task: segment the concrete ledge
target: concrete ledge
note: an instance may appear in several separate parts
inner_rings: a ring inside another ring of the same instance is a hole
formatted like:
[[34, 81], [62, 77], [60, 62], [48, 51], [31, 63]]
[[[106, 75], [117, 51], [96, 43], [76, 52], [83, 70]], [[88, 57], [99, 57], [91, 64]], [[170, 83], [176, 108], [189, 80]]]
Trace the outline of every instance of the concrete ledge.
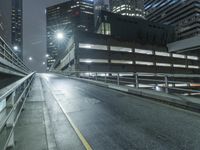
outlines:
[[169, 94], [155, 91], [151, 90], [144, 89], [140, 89], [124, 86], [114, 84], [106, 83], [99, 81], [97, 81], [86, 79], [74, 77], [68, 77], [68, 78], [77, 80], [85, 82], [99, 86], [105, 87], [110, 89], [117, 90], [122, 92], [126, 92], [126, 93], [140, 96], [150, 98], [150, 100], [158, 101], [164, 103], [178, 107], [179, 107], [193, 111], [198, 112], [200, 111], [200, 99], [186, 96], [181, 95], [177, 94]]

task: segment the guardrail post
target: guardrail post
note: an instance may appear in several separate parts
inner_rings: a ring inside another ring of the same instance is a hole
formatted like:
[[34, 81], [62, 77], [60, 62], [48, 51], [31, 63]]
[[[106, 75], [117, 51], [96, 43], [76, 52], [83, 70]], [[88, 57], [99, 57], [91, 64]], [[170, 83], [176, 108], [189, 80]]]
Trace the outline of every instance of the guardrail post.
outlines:
[[107, 74], [105, 72], [105, 77], [104, 80], [106, 84], [107, 81]]
[[[9, 129], [14, 127], [15, 120], [16, 110], [15, 112], [14, 110], [8, 119], [6, 123], [6, 128]], [[6, 109], [8, 109], [13, 107], [15, 103], [15, 98], [14, 100], [15, 96], [15, 92], [12, 93], [12, 94], [8, 96], [6, 100], [7, 104], [6, 105]], [[14, 147], [15, 143], [14, 142], [14, 132], [12, 132], [10, 136], [10, 138], [8, 142], [7, 147]]]
[[95, 78], [96, 82], [98, 80], [97, 76], [97, 73], [95, 73]]
[[136, 72], [135, 77], [135, 87], [138, 88], [139, 88], [139, 87], [138, 74]]
[[117, 77], [117, 85], [120, 85], [120, 77], [118, 72]]
[[168, 78], [169, 77], [165, 76], [165, 93], [166, 93], [170, 92], [168, 90]]
[[10, 148], [15, 146], [14, 136], [14, 132], [12, 132], [12, 135], [11, 133], [10, 138], [7, 145], [7, 148]]

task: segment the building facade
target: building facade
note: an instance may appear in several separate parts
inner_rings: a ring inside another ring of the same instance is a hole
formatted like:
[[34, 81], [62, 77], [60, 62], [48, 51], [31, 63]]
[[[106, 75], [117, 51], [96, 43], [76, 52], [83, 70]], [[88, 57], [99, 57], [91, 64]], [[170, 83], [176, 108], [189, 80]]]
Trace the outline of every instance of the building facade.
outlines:
[[172, 25], [175, 27], [176, 31], [177, 40], [185, 39], [188, 38], [193, 37], [200, 34], [200, 26], [199, 22], [200, 18], [200, 1], [198, 0], [144, 0], [144, 5], [146, 13], [146, 18], [151, 21], [159, 23], [167, 24], [168, 25]]
[[11, 0], [0, 0], [0, 37], [2, 37], [11, 47], [11, 15], [12, 5]]
[[175, 36], [174, 32], [174, 28], [169, 25], [165, 25], [145, 20], [143, 18], [130, 16], [122, 16], [122, 15], [109, 12], [105, 11], [101, 11], [101, 12], [97, 21], [96, 27], [97, 33], [101, 34], [110, 35], [114, 37], [122, 39], [126, 41], [130, 41], [140, 43], [144, 45], [148, 45], [152, 47], [166, 47], [166, 44], [170, 42], [174, 41]]
[[12, 44], [13, 48], [15, 52], [18, 56], [19, 57], [22, 59], [23, 59], [23, 4], [22, 0], [12, 0], [12, 9], [11, 24], [11, 28]]
[[[66, 48], [68, 44], [68, 40], [71, 36], [72, 33], [74, 29], [77, 29], [85, 31], [92, 32], [94, 31], [94, 2], [90, 0], [73, 0], [49, 7], [46, 11], [47, 21], [47, 53], [49, 56], [47, 59], [47, 70], [55, 61], [55, 60], [59, 53], [63, 52]], [[56, 36], [57, 32], [62, 32], [64, 37], [62, 41], [58, 41], [58, 39], [56, 39]]]
[[122, 15], [132, 16], [143, 17], [145, 16], [144, 7], [144, 5], [143, 0], [110, 0], [110, 8], [111, 12], [116, 13], [118, 13]]
[[160, 48], [156, 48], [152, 49], [148, 45], [144, 45], [137, 42], [133, 42], [106, 35], [96, 34], [82, 31], [78, 31], [71, 37], [69, 45], [66, 52], [62, 54], [62, 58], [54, 65], [54, 70], [58, 71], [67, 72], [95, 72], [108, 72], [135, 73], [139, 72], [148, 73], [164, 73], [179, 74], [200, 73], [200, 61], [198, 56], [191, 56], [172, 53], [160, 51]]

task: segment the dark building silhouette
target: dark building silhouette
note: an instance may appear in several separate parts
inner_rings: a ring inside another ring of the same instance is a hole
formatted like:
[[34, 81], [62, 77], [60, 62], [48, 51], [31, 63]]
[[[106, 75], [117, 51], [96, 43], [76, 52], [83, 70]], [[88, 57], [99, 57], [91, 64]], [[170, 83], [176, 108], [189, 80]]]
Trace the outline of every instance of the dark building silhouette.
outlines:
[[145, 4], [146, 18], [151, 21], [158, 23], [164, 23], [162, 24], [173, 25], [176, 30], [177, 40], [189, 38], [200, 34], [200, 26], [199, 22], [200, 18], [200, 1], [198, 0], [144, 0]]
[[[94, 2], [90, 0], [73, 0], [49, 7], [46, 12], [47, 20], [47, 52], [49, 56], [47, 60], [47, 66], [48, 68], [54, 63], [56, 58], [60, 52], [62, 52], [66, 49], [68, 41], [75, 27], [76, 28], [84, 31], [93, 32], [94, 30]], [[58, 41], [58, 39], [56, 39], [56, 33], [57, 35], [59, 31], [60, 32], [62, 33], [64, 37], [63, 41]]]
[[126, 16], [122, 16], [122, 15], [109, 12], [105, 11], [101, 11], [101, 12], [97, 21], [96, 29], [99, 34], [111, 35], [111, 36], [122, 39], [128, 41], [133, 41], [141, 44], [155, 46], [161, 46], [166, 47], [166, 44], [175, 40], [174, 28], [168, 25], [164, 25], [156, 23], [151, 22], [138, 17]]

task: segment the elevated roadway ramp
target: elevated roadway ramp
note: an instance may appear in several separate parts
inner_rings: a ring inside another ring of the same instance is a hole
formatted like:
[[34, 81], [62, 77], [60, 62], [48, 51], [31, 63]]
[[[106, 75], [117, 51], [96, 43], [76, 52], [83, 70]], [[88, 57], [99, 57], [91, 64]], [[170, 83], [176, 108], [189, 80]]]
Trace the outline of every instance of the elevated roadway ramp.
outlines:
[[171, 106], [139, 96], [131, 95], [118, 91], [76, 80], [53, 74], [42, 74], [37, 77], [31, 94], [17, 125], [16, 138], [16, 150], [27, 149], [31, 150], [44, 149], [75, 149], [80, 150], [84, 149], [105, 150], [126, 150], [141, 149], [145, 150], [149, 149], [160, 150], [176, 150], [185, 149], [200, 150], [200, 115], [197, 113]]

